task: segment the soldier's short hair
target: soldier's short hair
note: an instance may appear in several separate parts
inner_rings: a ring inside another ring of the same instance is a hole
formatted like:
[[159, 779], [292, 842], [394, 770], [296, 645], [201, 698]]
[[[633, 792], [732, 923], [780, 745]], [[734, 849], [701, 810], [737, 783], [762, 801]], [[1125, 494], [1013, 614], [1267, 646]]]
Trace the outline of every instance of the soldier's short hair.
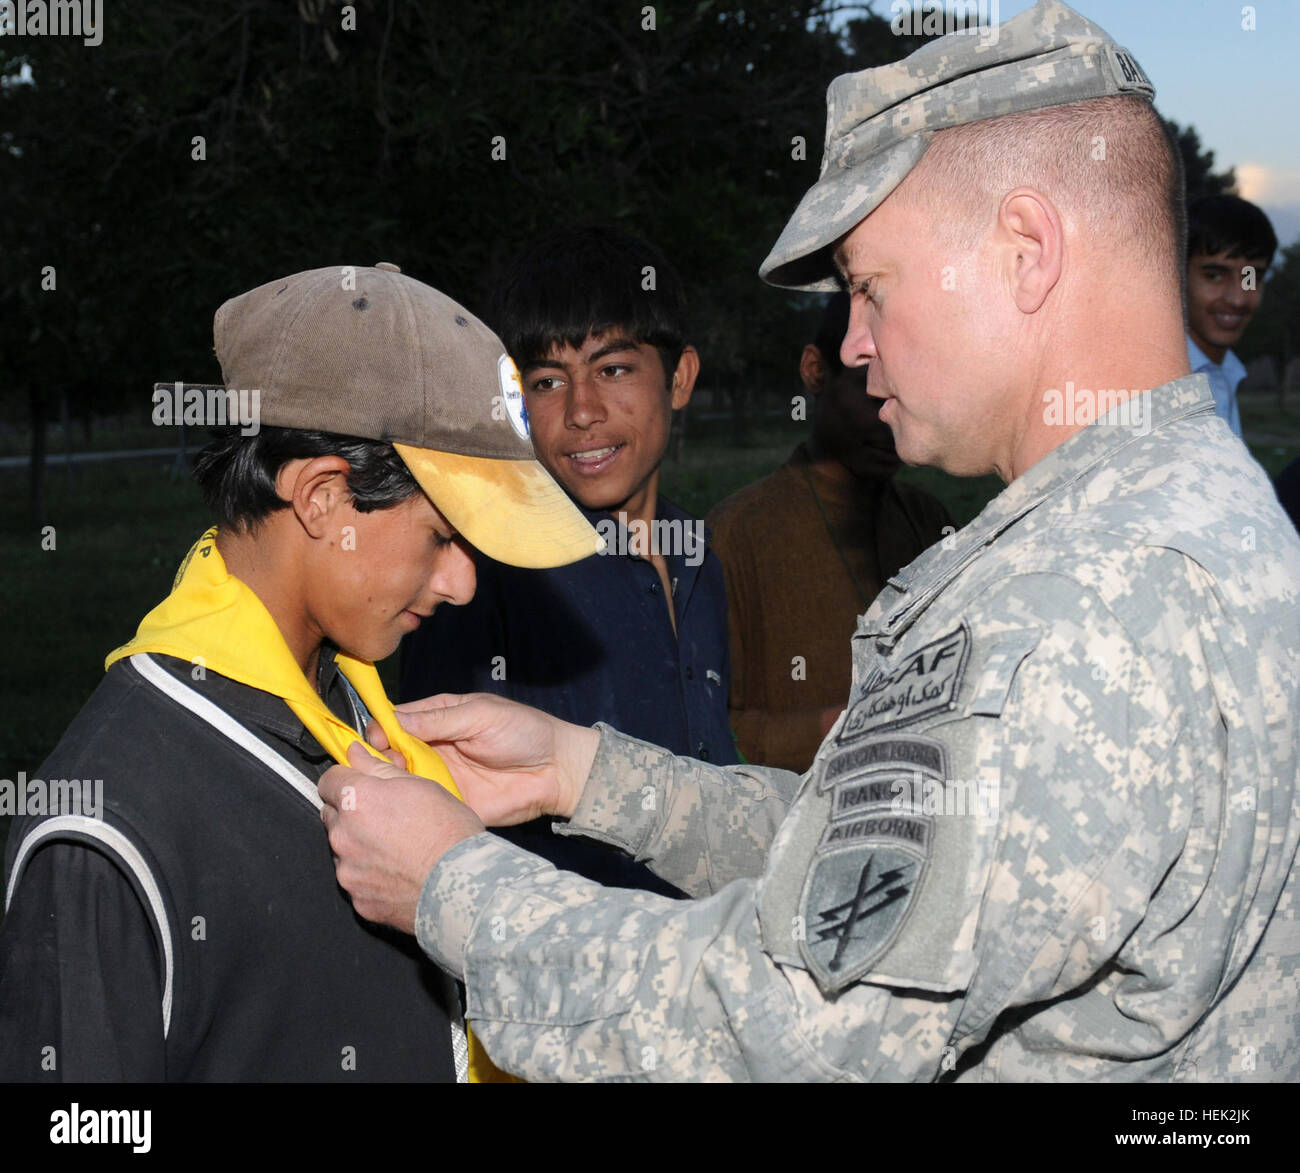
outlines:
[[1139, 257], [1177, 283], [1182, 281], [1185, 210], [1181, 159], [1164, 123], [1144, 97], [1114, 95], [1011, 114], [940, 130], [904, 184], [904, 197], [937, 218], [937, 227], [951, 243], [968, 246], [991, 224], [1004, 194], [1020, 185], [1040, 189], [1063, 209], [1080, 218], [1091, 236]]

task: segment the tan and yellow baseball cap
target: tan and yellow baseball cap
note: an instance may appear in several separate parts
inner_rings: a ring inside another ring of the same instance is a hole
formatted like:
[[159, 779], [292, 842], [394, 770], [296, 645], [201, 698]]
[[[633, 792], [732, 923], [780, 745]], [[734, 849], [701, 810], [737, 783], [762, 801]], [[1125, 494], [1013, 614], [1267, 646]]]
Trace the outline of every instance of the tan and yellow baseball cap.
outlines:
[[446, 295], [401, 273], [397, 265], [381, 263], [373, 267], [336, 266], [303, 272], [259, 286], [222, 304], [214, 319], [214, 342], [226, 389], [259, 389], [260, 425], [320, 430], [392, 443], [429, 498], [466, 540], [494, 560], [530, 569], [565, 565], [601, 551], [604, 541], [534, 456], [520, 376], [497, 335]]

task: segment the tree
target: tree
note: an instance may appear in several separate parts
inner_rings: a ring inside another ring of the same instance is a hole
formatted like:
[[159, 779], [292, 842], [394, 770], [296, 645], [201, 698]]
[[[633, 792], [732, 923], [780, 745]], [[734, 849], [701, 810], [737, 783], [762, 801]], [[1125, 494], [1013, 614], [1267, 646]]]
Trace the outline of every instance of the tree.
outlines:
[[1300, 240], [1283, 248], [1265, 285], [1259, 308], [1240, 344], [1235, 349], [1245, 362], [1262, 355], [1270, 355], [1280, 360], [1279, 373], [1279, 387], [1284, 390], [1287, 370], [1291, 360], [1300, 353]]
[[[33, 515], [40, 517], [44, 419], [66, 388], [95, 386], [97, 403], [146, 402], [157, 379], [216, 379], [210, 344], [212, 312], [228, 296], [297, 268], [393, 260], [482, 313], [499, 264], [528, 237], [559, 222], [604, 219], [656, 239], [684, 272], [707, 373], [747, 392], [775, 368], [785, 375], [796, 347], [787, 299], [756, 281], [756, 267], [818, 167], [826, 80], [846, 67], [845, 45], [810, 3], [658, 5], [657, 24], [637, 5], [614, 8], [567, 0], [535, 4], [445, 5], [359, 0], [353, 21], [328, 0], [240, 0], [229, 6], [179, 0], [116, 10], [102, 45], [89, 49], [73, 38], [0, 38], [0, 77], [30, 71], [31, 82], [0, 91], [0, 178], [7, 196], [0, 332], [1, 397], [32, 421]], [[40, 288], [46, 266], [57, 272], [55, 289]]]
[[1186, 198], [1188, 204], [1203, 196], [1236, 193], [1234, 169], [1216, 173], [1213, 169], [1215, 157], [1214, 151], [1203, 149], [1198, 133], [1193, 126], [1181, 127], [1175, 121], [1164, 119], [1165, 125], [1177, 146], [1183, 163]]

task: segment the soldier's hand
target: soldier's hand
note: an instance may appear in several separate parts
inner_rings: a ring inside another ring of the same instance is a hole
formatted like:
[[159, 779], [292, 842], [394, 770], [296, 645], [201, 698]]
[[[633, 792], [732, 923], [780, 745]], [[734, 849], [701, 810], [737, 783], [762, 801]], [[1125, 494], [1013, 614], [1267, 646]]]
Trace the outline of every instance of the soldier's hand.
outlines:
[[484, 829], [475, 813], [435, 782], [406, 773], [388, 761], [375, 758], [358, 743], [349, 748], [350, 766], [334, 765], [321, 778], [317, 786], [324, 804], [321, 814], [327, 830], [338, 882], [350, 895], [360, 916], [413, 933], [419, 896], [428, 873], [449, 848]]
[[396, 712], [403, 727], [432, 746], [442, 757], [465, 800], [489, 826], [514, 825], [549, 813], [569, 817], [577, 806], [599, 742], [599, 731], [569, 724], [533, 708], [490, 694], [440, 695], [398, 706]]

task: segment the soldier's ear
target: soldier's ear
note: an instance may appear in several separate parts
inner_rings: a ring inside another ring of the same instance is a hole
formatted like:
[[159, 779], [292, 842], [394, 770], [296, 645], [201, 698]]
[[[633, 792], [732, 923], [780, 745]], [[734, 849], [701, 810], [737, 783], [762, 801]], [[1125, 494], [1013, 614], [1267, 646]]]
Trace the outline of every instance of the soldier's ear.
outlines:
[[1060, 213], [1051, 199], [1041, 191], [1030, 187], [1021, 186], [1007, 193], [1001, 201], [994, 230], [994, 238], [1001, 250], [1004, 278], [1017, 308], [1023, 315], [1037, 312], [1060, 280], [1064, 269], [1065, 233]]

